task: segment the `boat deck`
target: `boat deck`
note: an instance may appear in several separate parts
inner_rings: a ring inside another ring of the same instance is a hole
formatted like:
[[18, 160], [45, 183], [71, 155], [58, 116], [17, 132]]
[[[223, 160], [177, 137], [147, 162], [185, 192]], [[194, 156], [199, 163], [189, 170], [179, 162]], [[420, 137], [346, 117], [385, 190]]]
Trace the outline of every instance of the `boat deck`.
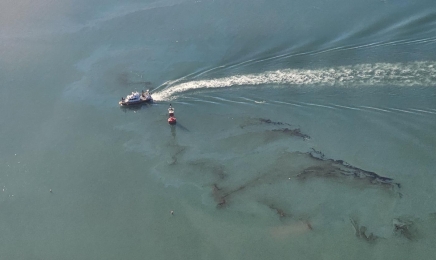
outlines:
[[119, 101], [119, 103], [121, 106], [125, 106], [134, 105], [145, 103], [152, 103], [153, 101], [153, 99], [146, 99], [146, 97], [140, 96], [140, 100], [135, 101], [131, 102]]

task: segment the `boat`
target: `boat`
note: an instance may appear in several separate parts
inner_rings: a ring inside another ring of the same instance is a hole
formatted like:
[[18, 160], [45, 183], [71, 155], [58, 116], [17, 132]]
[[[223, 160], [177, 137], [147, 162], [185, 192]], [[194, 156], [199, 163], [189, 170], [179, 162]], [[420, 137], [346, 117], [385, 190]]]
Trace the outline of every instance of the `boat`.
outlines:
[[153, 101], [153, 99], [150, 93], [149, 94], [149, 90], [148, 89], [145, 93], [143, 90], [141, 94], [138, 93], [140, 92], [132, 92], [132, 94], [131, 95], [127, 95], [126, 98], [122, 97], [121, 100], [120, 102], [119, 100], [119, 105], [124, 106], [135, 105], [145, 103], [152, 103]]

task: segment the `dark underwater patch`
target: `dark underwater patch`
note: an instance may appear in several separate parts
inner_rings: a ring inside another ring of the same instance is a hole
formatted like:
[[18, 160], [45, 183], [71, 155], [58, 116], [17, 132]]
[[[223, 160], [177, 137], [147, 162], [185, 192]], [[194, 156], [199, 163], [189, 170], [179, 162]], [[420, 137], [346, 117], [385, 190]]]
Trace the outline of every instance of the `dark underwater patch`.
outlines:
[[340, 175], [356, 178], [354, 179], [367, 180], [371, 184], [376, 185], [380, 185], [394, 189], [395, 188], [399, 188], [401, 187], [400, 183], [395, 182], [392, 178], [380, 176], [374, 172], [368, 171], [351, 165], [342, 160], [338, 160], [330, 159], [326, 158], [322, 152], [311, 149], [313, 150], [307, 153], [310, 157], [316, 160], [323, 161], [331, 163], [329, 167], [308, 167], [296, 177], [302, 178], [306, 178], [310, 176], [337, 177], [342, 176]]
[[302, 133], [300, 129], [298, 128], [294, 129], [286, 128], [282, 128], [280, 129], [274, 129], [270, 131], [275, 132], [280, 132], [290, 136], [294, 136], [303, 138], [304, 140], [309, 139], [311, 137], [306, 134]]
[[247, 189], [266, 183], [270, 184], [279, 182], [287, 179], [292, 181], [293, 179], [302, 180], [308, 180], [312, 178], [322, 178], [340, 182], [346, 185], [350, 185], [371, 186], [383, 188], [391, 193], [401, 195], [397, 190], [402, 186], [391, 178], [381, 176], [373, 172], [362, 169], [349, 164], [342, 160], [327, 159], [322, 152], [312, 149], [312, 151], [305, 153], [299, 152], [285, 153], [278, 157], [276, 161], [272, 163], [266, 169], [261, 172], [255, 173], [253, 178], [235, 187], [222, 187], [220, 183], [213, 184], [214, 188], [213, 196], [220, 206], [226, 205], [234, 195]]
[[350, 221], [355, 231], [355, 233], [356, 237], [364, 240], [367, 242], [372, 242], [376, 241], [379, 237], [373, 234], [368, 232], [366, 227], [361, 225], [359, 225], [357, 218], [350, 217]]
[[418, 232], [416, 226], [414, 222], [411, 218], [404, 217], [401, 217], [393, 219], [393, 232], [398, 236], [404, 237], [410, 241], [415, 240], [418, 236]]

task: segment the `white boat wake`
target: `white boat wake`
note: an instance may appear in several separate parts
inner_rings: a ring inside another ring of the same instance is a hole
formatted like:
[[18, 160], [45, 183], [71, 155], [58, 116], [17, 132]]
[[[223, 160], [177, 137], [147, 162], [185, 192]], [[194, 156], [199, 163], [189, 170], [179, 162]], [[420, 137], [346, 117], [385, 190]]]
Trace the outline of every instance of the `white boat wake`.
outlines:
[[290, 85], [294, 86], [311, 85], [319, 85], [349, 87], [362, 86], [374, 86], [393, 85], [402, 87], [417, 86], [432, 86], [436, 85], [436, 62], [430, 61], [419, 61], [421, 62], [399, 63], [386, 63], [364, 64], [349, 66], [342, 66], [330, 68], [310, 70], [298, 69], [286, 69], [266, 72], [255, 74], [237, 75], [220, 78], [190, 81], [182, 83], [170, 84], [165, 89], [155, 92], [153, 96], [155, 100], [161, 101], [174, 99], [180, 94], [191, 91], [212, 88], [224, 88], [236, 86], [242, 86], [265, 85], [269, 84], [285, 86]]

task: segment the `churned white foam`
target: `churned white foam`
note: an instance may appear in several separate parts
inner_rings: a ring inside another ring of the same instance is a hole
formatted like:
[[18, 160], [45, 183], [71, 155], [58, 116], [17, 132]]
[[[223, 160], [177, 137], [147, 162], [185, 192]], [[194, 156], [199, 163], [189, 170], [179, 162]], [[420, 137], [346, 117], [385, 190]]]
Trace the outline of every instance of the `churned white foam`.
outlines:
[[170, 84], [163, 90], [154, 93], [154, 100], [167, 100], [172, 99], [176, 96], [185, 92], [190, 91], [211, 88], [223, 88], [237, 86], [274, 84], [275, 85], [320, 85], [349, 87], [356, 86], [390, 85], [403, 86], [430, 86], [436, 84], [436, 62], [428, 61], [421, 62], [401, 63], [386, 63], [364, 64], [311, 70], [297, 69], [286, 69], [255, 74], [236, 75], [228, 77], [191, 81], [182, 83]]

